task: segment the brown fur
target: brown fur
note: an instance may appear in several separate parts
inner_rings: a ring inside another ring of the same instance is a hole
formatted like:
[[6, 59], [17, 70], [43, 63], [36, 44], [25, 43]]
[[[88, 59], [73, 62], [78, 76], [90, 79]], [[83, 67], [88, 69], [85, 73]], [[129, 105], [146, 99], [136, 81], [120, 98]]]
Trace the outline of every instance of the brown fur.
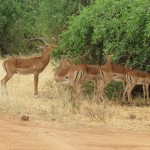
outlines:
[[123, 96], [122, 101], [125, 102], [125, 95], [127, 94], [129, 102], [132, 102], [133, 101], [132, 98], [131, 94], [132, 90], [133, 89], [135, 85], [143, 85], [143, 90], [145, 102], [146, 103], [149, 98], [149, 90], [150, 78], [150, 74], [146, 72], [134, 70], [132, 71], [131, 71], [126, 75], [127, 83], [125, 90], [123, 94]]
[[7, 74], [6, 75], [1, 81], [1, 83], [2, 87], [6, 87], [6, 84], [9, 79], [15, 74], [23, 74], [21, 75], [30, 74], [34, 74], [34, 93], [36, 97], [38, 94], [38, 78], [40, 73], [42, 72], [49, 62], [50, 58], [50, 56], [49, 52], [51, 52], [56, 46], [52, 44], [44, 46], [44, 47], [42, 51], [42, 55], [38, 57], [34, 57], [26, 59], [22, 59], [12, 58], [8, 59], [3, 62], [4, 69], [5, 69]]
[[80, 86], [81, 84], [84, 80], [86, 76], [87, 72], [87, 66], [85, 65], [77, 65], [68, 63], [67, 59], [61, 58], [60, 63], [60, 65], [56, 71], [54, 75], [54, 78], [57, 83], [64, 84], [68, 84], [72, 87], [75, 94], [76, 94], [75, 97], [78, 101], [80, 99], [80, 95], [81, 91]]
[[[105, 81], [104, 82], [105, 84], [99, 88], [100, 94], [99, 94], [101, 99], [104, 100], [103, 94], [104, 95], [103, 89], [105, 88], [106, 84], [107, 84], [111, 81], [112, 77], [112, 73], [107, 74], [107, 73], [112, 67], [108, 64], [104, 66], [100, 67], [99, 65], [95, 65], [83, 64], [77, 65], [69, 63], [68, 65], [68, 61], [65, 58], [62, 57], [60, 61], [60, 65], [59, 67], [56, 71], [54, 75], [54, 77], [55, 81], [64, 84], [69, 84], [73, 87], [74, 91], [78, 91], [76, 93], [78, 96], [80, 92], [80, 84], [84, 81], [89, 80], [93, 80], [94, 82], [94, 93], [96, 97], [98, 86], [98, 84], [100, 84], [102, 78], [100, 78], [100, 71], [102, 71], [104, 70]], [[81, 82], [78, 82], [78, 84], [76, 79], [79, 72], [79, 70], [81, 74], [81, 70], [83, 73], [79, 81]]]
[[106, 55], [106, 64], [109, 64], [110, 65], [112, 70], [115, 74], [115, 76], [113, 76], [113, 81], [120, 82], [122, 82], [123, 86], [123, 90], [124, 90], [126, 83], [126, 74], [132, 70], [132, 68], [122, 66], [117, 64], [113, 64], [112, 61], [112, 55], [108, 55], [107, 57]]

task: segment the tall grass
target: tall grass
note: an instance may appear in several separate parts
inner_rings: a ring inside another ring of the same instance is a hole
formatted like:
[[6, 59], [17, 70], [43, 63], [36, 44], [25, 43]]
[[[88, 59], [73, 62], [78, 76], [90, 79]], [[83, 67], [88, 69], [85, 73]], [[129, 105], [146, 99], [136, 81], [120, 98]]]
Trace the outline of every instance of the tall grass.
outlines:
[[[150, 129], [150, 107], [122, 106], [112, 101], [105, 103], [95, 102], [89, 98], [91, 96], [86, 95], [82, 95], [81, 103], [78, 110], [74, 107], [74, 103], [70, 99], [70, 93], [69, 88], [63, 88], [63, 87], [59, 90], [57, 85], [53, 78], [54, 74], [53, 67], [51, 63], [50, 63], [40, 75], [39, 82], [39, 98], [35, 98], [33, 92], [34, 87], [33, 86], [33, 75], [28, 75], [24, 76], [20, 75], [15, 75], [7, 82], [8, 97], [3, 97], [0, 93], [0, 111], [5, 113], [17, 115], [18, 116], [27, 115], [31, 118], [29, 119], [40, 120], [53, 121], [65, 123], [67, 125], [81, 124], [90, 125], [97, 125], [102, 124], [107, 125], [112, 127], [127, 128], [140, 130]], [[2, 67], [3, 60], [1, 58], [0, 63], [0, 80], [5, 76], [5, 72]], [[1, 88], [0, 91], [1, 94]]]

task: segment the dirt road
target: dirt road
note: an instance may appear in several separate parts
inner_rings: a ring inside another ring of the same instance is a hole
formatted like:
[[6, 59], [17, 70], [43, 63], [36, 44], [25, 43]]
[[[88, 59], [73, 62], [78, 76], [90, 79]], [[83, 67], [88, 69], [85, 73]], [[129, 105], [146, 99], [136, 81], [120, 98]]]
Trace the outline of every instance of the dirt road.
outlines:
[[111, 129], [104, 127], [96, 127], [96, 129], [92, 127], [55, 127], [51, 127], [46, 125], [42, 125], [37, 123], [36, 124], [30, 121], [26, 122], [18, 119], [13, 119], [12, 117], [8, 117], [0, 115], [0, 150], [150, 150], [150, 133], [143, 133], [129, 132]]

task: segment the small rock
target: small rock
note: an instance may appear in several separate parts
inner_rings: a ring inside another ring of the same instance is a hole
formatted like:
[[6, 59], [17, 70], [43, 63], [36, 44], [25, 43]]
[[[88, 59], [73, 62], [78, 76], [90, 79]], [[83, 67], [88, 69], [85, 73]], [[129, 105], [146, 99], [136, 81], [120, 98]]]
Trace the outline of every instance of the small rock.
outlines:
[[129, 116], [129, 119], [133, 120], [136, 119], [136, 115], [132, 114]]
[[28, 121], [29, 120], [29, 116], [27, 116], [23, 115], [21, 118], [22, 121]]

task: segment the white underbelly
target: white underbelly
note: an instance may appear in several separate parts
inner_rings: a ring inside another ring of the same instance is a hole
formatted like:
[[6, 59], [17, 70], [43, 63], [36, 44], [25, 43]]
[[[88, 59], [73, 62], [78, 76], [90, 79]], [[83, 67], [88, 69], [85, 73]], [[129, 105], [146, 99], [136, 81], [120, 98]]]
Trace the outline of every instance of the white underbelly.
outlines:
[[125, 75], [123, 74], [115, 73], [117, 74], [113, 77], [113, 81], [120, 82], [125, 82], [126, 80]]
[[33, 74], [31, 70], [27, 69], [17, 69], [16, 73], [19, 75], [28, 75]]
[[113, 81], [120, 82], [124, 82], [124, 80], [116, 78], [113, 78]]
[[66, 85], [70, 85], [70, 81], [68, 80], [63, 80], [65, 81], [61, 81], [60, 84]]

